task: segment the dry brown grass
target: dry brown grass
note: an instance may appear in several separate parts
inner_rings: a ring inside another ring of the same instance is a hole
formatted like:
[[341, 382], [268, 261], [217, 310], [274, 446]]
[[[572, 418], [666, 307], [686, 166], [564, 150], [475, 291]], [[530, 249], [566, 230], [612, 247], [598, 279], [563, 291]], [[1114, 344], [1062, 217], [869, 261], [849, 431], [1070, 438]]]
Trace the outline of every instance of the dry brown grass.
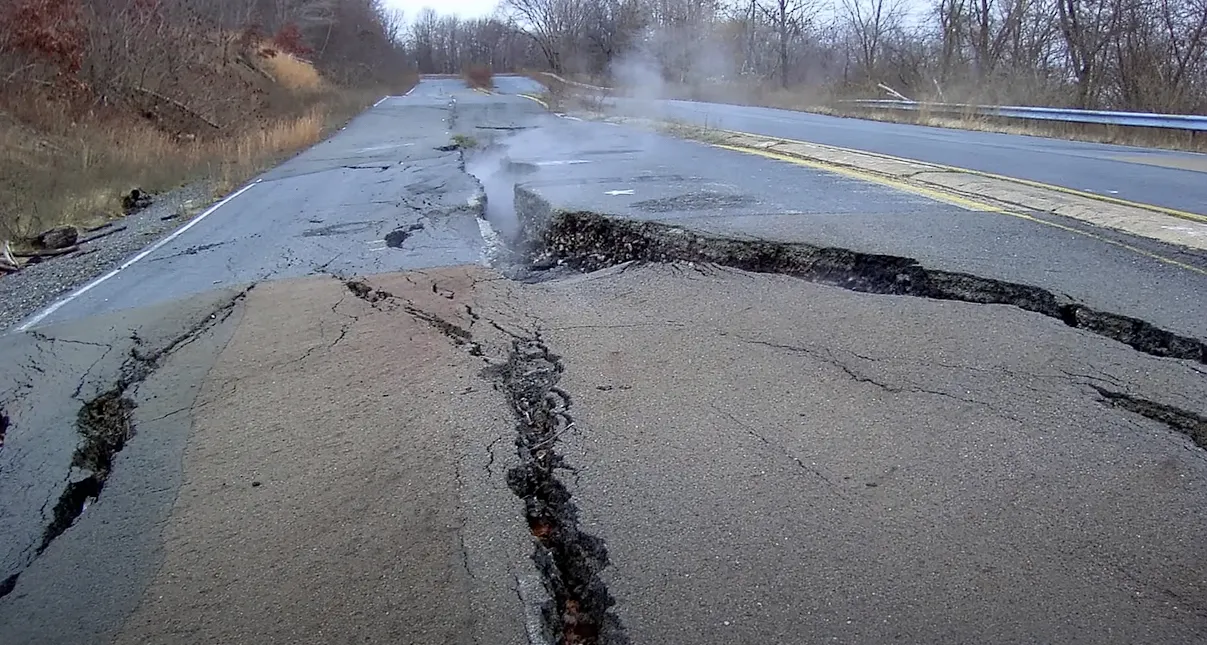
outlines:
[[277, 83], [286, 89], [297, 92], [318, 92], [324, 90], [324, 84], [323, 80], [313, 65], [288, 53], [269, 50], [262, 50], [262, 57], [261, 64]]
[[220, 138], [204, 140], [182, 140], [140, 123], [77, 126], [70, 136], [40, 134], [9, 119], [0, 122], [0, 239], [29, 237], [58, 224], [96, 225], [121, 214], [121, 197], [135, 187], [153, 193], [173, 189], [191, 181], [211, 180], [217, 194], [225, 193], [289, 155], [313, 145], [328, 132], [381, 96], [377, 91], [362, 91], [333, 95], [299, 115], [282, 118]]

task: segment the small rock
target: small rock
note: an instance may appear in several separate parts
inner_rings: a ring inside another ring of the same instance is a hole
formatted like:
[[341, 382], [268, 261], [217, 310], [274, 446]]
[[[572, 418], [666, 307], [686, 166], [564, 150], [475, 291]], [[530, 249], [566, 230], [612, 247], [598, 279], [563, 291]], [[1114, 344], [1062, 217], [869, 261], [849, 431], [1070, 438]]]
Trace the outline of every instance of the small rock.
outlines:
[[45, 249], [60, 249], [70, 247], [77, 243], [79, 236], [79, 230], [72, 226], [63, 226], [50, 229], [42, 233], [37, 237], [37, 241], [40, 246]]
[[151, 205], [151, 196], [138, 188], [134, 188], [127, 195], [123, 196], [122, 202], [124, 211], [128, 214], [137, 212]]

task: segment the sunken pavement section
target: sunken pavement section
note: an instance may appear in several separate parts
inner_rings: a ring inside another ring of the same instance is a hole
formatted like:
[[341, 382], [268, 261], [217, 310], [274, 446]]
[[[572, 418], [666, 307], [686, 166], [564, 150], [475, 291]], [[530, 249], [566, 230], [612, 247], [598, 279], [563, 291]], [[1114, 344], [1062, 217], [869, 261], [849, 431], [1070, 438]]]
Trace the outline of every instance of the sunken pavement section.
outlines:
[[[776, 193], [749, 194], [741, 177], [713, 178], [686, 164], [740, 164], [737, 153], [559, 120], [514, 97], [460, 96], [451, 130], [480, 138], [474, 150], [449, 148], [466, 163], [438, 165], [461, 181], [474, 171], [487, 198], [476, 203], [491, 227], [444, 226], [472, 212], [453, 204], [423, 222], [390, 221], [378, 229], [395, 254], [433, 230], [466, 232], [451, 248], [487, 258], [381, 271], [319, 267], [69, 320], [0, 338], [5, 364], [0, 462], [5, 534], [0, 639], [5, 643], [723, 643], [746, 642], [1198, 642], [1207, 639], [1207, 381], [1200, 320], [1169, 305], [1146, 319], [1134, 300], [1021, 275], [1024, 269], [942, 265], [891, 250], [878, 238], [842, 245], [830, 203], [818, 208], [826, 235], [814, 241], [724, 229], [757, 219]], [[848, 199], [878, 205], [886, 228], [934, 206], [872, 191]], [[628, 163], [651, 147], [684, 145], [700, 157], [645, 174]], [[517, 135], [498, 120], [507, 110], [530, 119]]]

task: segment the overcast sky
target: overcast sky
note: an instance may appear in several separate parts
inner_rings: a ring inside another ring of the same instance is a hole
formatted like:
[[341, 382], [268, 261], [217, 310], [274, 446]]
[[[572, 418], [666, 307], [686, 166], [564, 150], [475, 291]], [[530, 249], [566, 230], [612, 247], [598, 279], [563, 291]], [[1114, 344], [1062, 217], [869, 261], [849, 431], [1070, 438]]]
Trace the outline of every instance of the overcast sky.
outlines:
[[490, 15], [498, 4], [498, 0], [386, 0], [386, 6], [403, 10], [407, 19], [413, 19], [424, 7], [431, 7], [441, 15], [454, 14], [464, 18], [475, 18]]

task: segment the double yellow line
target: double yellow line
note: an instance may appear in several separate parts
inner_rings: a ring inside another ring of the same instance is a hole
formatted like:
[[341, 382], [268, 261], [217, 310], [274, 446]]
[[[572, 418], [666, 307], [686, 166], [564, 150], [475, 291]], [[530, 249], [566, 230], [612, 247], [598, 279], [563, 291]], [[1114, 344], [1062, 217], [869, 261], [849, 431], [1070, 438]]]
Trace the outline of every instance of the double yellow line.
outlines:
[[[715, 147], [741, 153], [756, 155], [884, 186], [969, 210], [1006, 215], [1090, 238], [1187, 271], [1207, 276], [1207, 269], [1202, 268], [1079, 228], [1069, 226], [966, 197], [955, 193], [918, 185], [844, 165], [824, 162], [752, 147], [717, 144], [710, 144]], [[1037, 188], [1048, 189], [1101, 201], [1143, 209], [1194, 221], [1207, 222], [1207, 217], [1196, 214], [1118, 199], [1051, 185], [982, 172], [879, 154], [831, 146], [820, 146], [831, 150], [872, 156], [905, 163], [924, 163], [942, 170], [1020, 183]], [[731, 134], [813, 146], [818, 144], [737, 131], [725, 131]]]
[[1040, 189], [1048, 190], [1116, 205], [1141, 209], [1195, 222], [1207, 223], [1207, 216], [1195, 213], [1088, 192], [1060, 186], [987, 172], [877, 153], [774, 136], [724, 129], [724, 133], [773, 140], [785, 143], [813, 146], [834, 151], [871, 156], [890, 161], [905, 163], [921, 163], [940, 171], [952, 172], [1005, 181]]

